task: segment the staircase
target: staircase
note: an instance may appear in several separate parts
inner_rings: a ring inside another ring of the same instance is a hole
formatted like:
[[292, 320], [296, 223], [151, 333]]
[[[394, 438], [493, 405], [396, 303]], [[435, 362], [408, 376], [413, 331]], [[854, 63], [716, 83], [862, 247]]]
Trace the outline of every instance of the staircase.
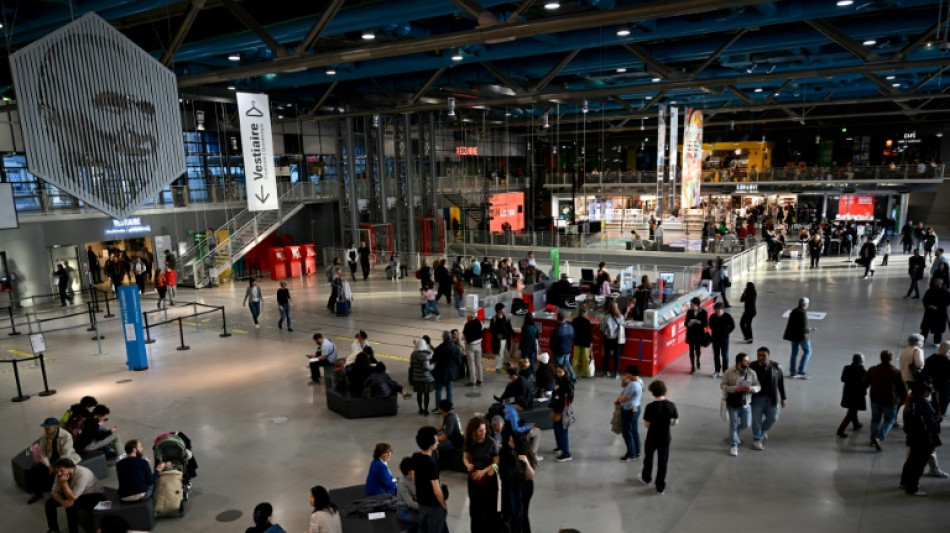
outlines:
[[179, 285], [196, 288], [213, 286], [222, 274], [230, 270], [233, 265], [258, 244], [275, 231], [284, 223], [300, 211], [306, 204], [332, 197], [332, 195], [321, 194], [316, 183], [298, 183], [296, 184], [281, 184], [279, 207], [275, 210], [252, 212], [243, 210], [229, 220], [225, 225], [218, 229], [227, 233], [227, 237], [219, 242], [213, 251], [206, 254], [199, 246], [191, 247], [179, 260]]
[[[463, 227], [471, 227], [477, 228], [481, 225], [483, 217], [483, 194], [474, 192], [465, 193], [460, 191], [456, 192], [443, 191], [442, 196], [445, 201], [459, 208], [462, 216], [462, 223]], [[467, 220], [471, 222], [471, 226], [466, 225]]]

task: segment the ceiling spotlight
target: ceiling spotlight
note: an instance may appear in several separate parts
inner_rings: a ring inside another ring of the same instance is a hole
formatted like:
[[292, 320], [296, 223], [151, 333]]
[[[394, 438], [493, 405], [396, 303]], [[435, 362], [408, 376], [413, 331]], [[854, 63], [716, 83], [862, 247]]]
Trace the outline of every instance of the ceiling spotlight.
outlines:
[[653, 98], [653, 96], [648, 96], [650, 95], [644, 97], [646, 98], [644, 99], [648, 100], [652, 100]]
[[937, 132], [936, 135], [936, 137], [941, 138], [944, 136], [943, 132]]
[[376, 37], [375, 32], [372, 30], [364, 30], [362, 33], [362, 39], [368, 41], [374, 40]]
[[889, 81], [892, 80], [893, 80], [897, 77], [894, 75], [887, 75], [885, 79]]
[[617, 68], [616, 71], [618, 73], [623, 73], [627, 72], [627, 69], [622, 67], [621, 68]]
[[372, 123], [373, 127], [379, 127], [380, 119], [380, 115], [378, 114], [374, 114], [372, 118]]
[[456, 102], [454, 97], [448, 97], [447, 99], [448, 111], [447, 115], [450, 116], [455, 116], [455, 110]]
[[589, 112], [589, 108], [587, 100], [584, 100], [583, 102], [582, 109], [582, 113], [586, 114], [587, 113]]
[[231, 136], [229, 140], [230, 140], [230, 145], [232, 150], [237, 151], [239, 148], [237, 139], [235, 136]]
[[872, 46], [876, 44], [876, 40], [872, 39], [864, 40], [862, 44], [865, 46]]
[[621, 37], [625, 37], [630, 35], [631, 33], [629, 29], [625, 27], [621, 27], [621, 28], [617, 30], [617, 36]]
[[901, 84], [899, 83], [892, 83], [892, 87], [895, 87], [896, 88], [901, 86]]
[[336, 75], [337, 71], [333, 68], [328, 68], [326, 71], [326, 75], [331, 76], [332, 76]]
[[661, 78], [657, 77], [655, 77], [650, 80], [655, 83], [661, 81]]
[[280, 120], [284, 119], [284, 116], [283, 115], [279, 115], [276, 117]]
[[196, 131], [205, 131], [205, 112], [202, 110], [196, 110], [195, 113]]
[[849, 6], [853, 4], [853, 0], [841, 0], [837, 1], [836, 5], [840, 7], [845, 7]]
[[548, 114], [544, 114], [542, 117], [543, 121], [543, 126], [544, 128], [548, 128], [550, 127], [549, 116]]
[[548, 10], [556, 10], [560, 8], [560, 3], [556, 0], [549, 0], [544, 3], [544, 8]]
[[241, 58], [240, 54], [234, 53], [228, 56], [229, 61], [237, 62], [241, 60]]
[[229, 85], [227, 88], [228, 90], [235, 91], [236, 89], [237, 88], [233, 85]]
[[464, 58], [460, 49], [456, 49], [454, 53], [451, 58], [454, 61], [459, 62], [457, 61], [462, 61]]
[[760, 93], [763, 92], [763, 89], [761, 88], [758, 88], [754, 89], [755, 94], [756, 93]]

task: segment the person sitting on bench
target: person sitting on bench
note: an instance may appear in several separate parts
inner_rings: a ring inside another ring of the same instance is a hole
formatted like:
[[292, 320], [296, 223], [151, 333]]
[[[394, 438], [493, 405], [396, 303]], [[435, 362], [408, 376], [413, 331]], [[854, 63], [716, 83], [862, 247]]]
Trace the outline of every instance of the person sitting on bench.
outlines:
[[153, 472], [149, 462], [143, 457], [144, 448], [140, 440], [134, 439], [125, 443], [124, 447], [126, 456], [117, 462], [116, 469], [118, 480], [118, 493], [121, 500], [127, 502], [133, 502], [147, 500], [152, 496], [158, 474], [172, 464], [165, 462], [159, 463]]
[[56, 475], [56, 480], [53, 485], [51, 497], [46, 502], [45, 511], [49, 533], [59, 533], [57, 511], [59, 507], [65, 507], [69, 533], [79, 533], [78, 515], [79, 510], [91, 511], [98, 503], [104, 499], [104, 489], [99, 483], [94, 473], [86, 467], [79, 466], [72, 460], [68, 458], [60, 458], [53, 465]]
[[388, 398], [393, 396], [398, 393], [402, 395], [404, 399], [412, 398], [412, 394], [406, 390], [403, 386], [393, 380], [391, 376], [387, 373], [385, 365], [381, 363], [377, 363], [372, 369], [371, 374], [364, 380], [363, 387], [370, 387], [370, 394], [372, 398]]
[[507, 369], [508, 377], [510, 381], [503, 393], [500, 397], [495, 397], [495, 400], [499, 402], [513, 401], [519, 398], [525, 399], [527, 408], [531, 408], [533, 401], [533, 395], [530, 389], [530, 384], [524, 377], [519, 374], [519, 370], [516, 366], [512, 366]]
[[86, 419], [83, 425], [82, 430], [75, 444], [75, 448], [80, 454], [101, 449], [108, 455], [117, 455], [122, 443], [121, 439], [117, 432], [117, 426], [112, 426], [110, 430], [106, 425], [109, 419], [110, 410], [105, 404], [99, 404], [92, 410], [92, 416]]
[[527, 439], [530, 446], [536, 457], [541, 458], [538, 452], [540, 441], [541, 431], [534, 424], [525, 422], [520, 416], [521, 412], [528, 408], [527, 403], [524, 397], [518, 397], [511, 403], [504, 406], [504, 418], [506, 425], [510, 427], [513, 432], [524, 435]]
[[[55, 471], [52, 465], [60, 458], [67, 458], [78, 464], [82, 460], [73, 447], [73, 439], [69, 432], [60, 427], [60, 421], [55, 418], [51, 417], [44, 420], [41, 425], [43, 432], [39, 440], [40, 461], [33, 468], [41, 472], [49, 479], [41, 484], [47, 489], [51, 486], [55, 479]], [[43, 498], [42, 491], [32, 497], [29, 503], [33, 503]]]

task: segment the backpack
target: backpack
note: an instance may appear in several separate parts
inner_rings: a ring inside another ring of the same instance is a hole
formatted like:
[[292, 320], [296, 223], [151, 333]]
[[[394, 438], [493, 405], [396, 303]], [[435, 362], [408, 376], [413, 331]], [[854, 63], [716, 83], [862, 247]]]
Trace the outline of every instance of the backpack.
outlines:
[[87, 420], [88, 416], [77, 415], [70, 418], [66, 423], [64, 429], [69, 432], [72, 437], [74, 442], [78, 440], [85, 422]]

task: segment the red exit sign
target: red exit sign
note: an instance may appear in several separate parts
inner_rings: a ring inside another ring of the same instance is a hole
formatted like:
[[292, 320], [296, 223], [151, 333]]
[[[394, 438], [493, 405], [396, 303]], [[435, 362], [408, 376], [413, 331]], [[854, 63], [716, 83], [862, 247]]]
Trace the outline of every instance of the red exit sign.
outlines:
[[478, 146], [457, 146], [456, 149], [456, 156], [478, 156]]

